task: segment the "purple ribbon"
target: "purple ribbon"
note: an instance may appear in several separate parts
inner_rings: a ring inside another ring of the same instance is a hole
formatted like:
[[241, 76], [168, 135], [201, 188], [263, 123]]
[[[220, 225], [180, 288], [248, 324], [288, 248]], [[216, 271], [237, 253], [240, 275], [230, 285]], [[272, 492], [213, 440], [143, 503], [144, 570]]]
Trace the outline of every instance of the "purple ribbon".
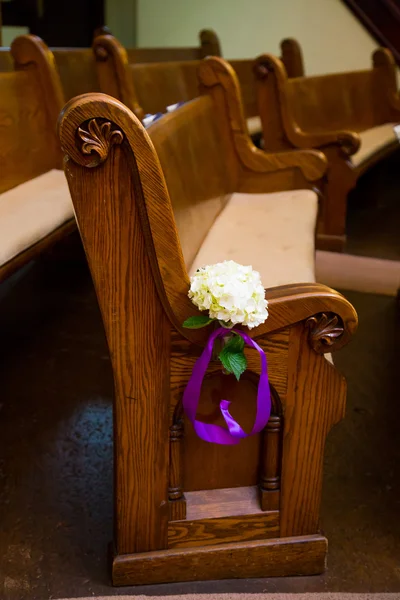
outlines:
[[[271, 410], [271, 401], [267, 367], [267, 362], [265, 353], [262, 349], [252, 338], [242, 331], [238, 330], [231, 330], [221, 327], [211, 334], [201, 355], [197, 360], [193, 368], [192, 374], [183, 394], [183, 407], [197, 434], [203, 441], [226, 445], [238, 444], [240, 440], [260, 432], [267, 424]], [[245, 343], [258, 351], [261, 361], [261, 372], [258, 385], [257, 396], [257, 407], [255, 421], [251, 431], [248, 435], [230, 414], [229, 410], [230, 400], [221, 400], [220, 409], [228, 430], [218, 425], [204, 423], [197, 420], [196, 415], [203, 380], [212, 355], [213, 346], [216, 339], [225, 336], [229, 331], [233, 331], [242, 337]]]

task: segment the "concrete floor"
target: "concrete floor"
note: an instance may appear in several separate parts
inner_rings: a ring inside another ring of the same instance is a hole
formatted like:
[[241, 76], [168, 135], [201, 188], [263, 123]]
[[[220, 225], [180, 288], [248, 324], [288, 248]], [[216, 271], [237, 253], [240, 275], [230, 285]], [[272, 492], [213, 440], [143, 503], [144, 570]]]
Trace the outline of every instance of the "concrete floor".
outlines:
[[[346, 419], [331, 432], [326, 449], [322, 525], [330, 543], [327, 573], [319, 577], [191, 583], [119, 589], [110, 588], [106, 561], [107, 543], [112, 539], [112, 386], [110, 365], [99, 313], [89, 275], [83, 261], [54, 263], [43, 260], [30, 266], [0, 286], [0, 385], [0, 598], [6, 600], [43, 600], [53, 598], [140, 593], [155, 595], [203, 592], [320, 591], [400, 591], [400, 363], [399, 359], [400, 315], [393, 298], [346, 292], [360, 315], [360, 329], [353, 342], [335, 356], [335, 362], [348, 380], [348, 406]], [[356, 194], [352, 199], [352, 209], [349, 221], [350, 251], [367, 254], [373, 247], [376, 256], [400, 258], [400, 210], [393, 185], [393, 165], [388, 164], [386, 176], [380, 169], [374, 176], [385, 182], [386, 193], [380, 196], [378, 204], [371, 202], [362, 206]], [[376, 189], [367, 181], [365, 190]]]

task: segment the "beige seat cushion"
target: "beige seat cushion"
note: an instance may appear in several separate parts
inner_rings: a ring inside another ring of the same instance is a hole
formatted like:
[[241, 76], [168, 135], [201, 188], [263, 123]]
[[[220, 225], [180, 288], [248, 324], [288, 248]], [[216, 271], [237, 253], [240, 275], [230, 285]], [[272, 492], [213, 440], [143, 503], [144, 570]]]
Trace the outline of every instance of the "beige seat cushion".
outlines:
[[361, 141], [360, 148], [351, 158], [352, 164], [356, 167], [360, 167], [365, 162], [369, 160], [373, 155], [387, 147], [397, 143], [399, 143], [395, 130], [396, 123], [389, 123], [372, 128], [359, 133]]
[[290, 283], [315, 282], [314, 259], [314, 235], [317, 213], [317, 195], [310, 190], [295, 190], [293, 191], [265, 194], [234, 194], [214, 223], [190, 268], [191, 275], [200, 267], [226, 260], [234, 260], [245, 265], [250, 265], [260, 272], [263, 284], [267, 288]]
[[261, 134], [262, 132], [262, 126], [261, 119], [259, 116], [255, 116], [246, 119], [247, 127], [250, 136], [252, 135]]
[[74, 216], [72, 203], [67, 182], [63, 170], [52, 170], [40, 176], [18, 186], [0, 195], [0, 266], [4, 264], [45, 237]]

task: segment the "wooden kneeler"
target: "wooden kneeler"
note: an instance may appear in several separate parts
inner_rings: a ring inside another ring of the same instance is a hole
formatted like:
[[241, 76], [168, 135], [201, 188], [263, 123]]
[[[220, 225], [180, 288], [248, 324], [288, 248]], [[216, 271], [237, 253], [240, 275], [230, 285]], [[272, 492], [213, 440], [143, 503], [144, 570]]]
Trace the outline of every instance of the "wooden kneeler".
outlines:
[[[314, 283], [278, 286], [267, 290], [270, 318], [250, 333], [267, 353], [274, 411], [264, 431], [231, 447], [206, 443], [198, 439], [182, 412], [181, 397], [196, 359], [200, 354], [210, 332], [181, 328], [184, 320], [197, 312], [187, 295], [189, 282], [177, 229], [184, 207], [175, 205], [179, 189], [187, 194], [187, 202], [197, 202], [197, 211], [202, 211], [200, 194], [204, 192], [203, 162], [194, 162], [197, 143], [191, 135], [193, 126], [205, 160], [219, 170], [218, 157], [232, 183], [231, 190], [259, 192], [286, 179], [294, 184], [300, 154], [304, 163], [321, 160], [317, 153], [294, 153], [283, 155], [281, 162], [243, 142], [244, 118], [240, 111], [235, 119], [205, 95], [162, 119], [149, 129], [150, 137], [134, 114], [118, 101], [102, 94], [87, 94], [69, 102], [60, 118], [59, 131], [65, 158], [65, 167], [78, 223], [96, 289], [109, 346], [115, 385], [114, 416], [115, 454], [115, 532], [112, 577], [114, 585], [125, 585], [227, 578], [305, 575], [321, 573], [325, 567], [327, 540], [318, 530], [324, 443], [330, 428], [344, 416], [346, 382], [322, 353], [338, 349], [349, 340], [357, 325], [357, 314], [345, 298], [330, 288]], [[259, 371], [259, 358], [250, 350], [247, 355], [249, 368], [239, 383], [222, 373], [218, 362], [211, 362], [200, 403], [199, 419], [214, 423], [219, 400], [228, 397], [237, 406], [235, 416], [246, 429], [254, 418], [255, 392]], [[212, 94], [226, 106], [226, 90], [213, 76], [212, 63], [206, 63], [204, 77], [212, 86]], [[222, 136], [212, 136], [214, 124], [224, 124], [220, 132], [230, 131], [240, 151], [228, 151]], [[209, 166], [210, 194], [216, 195], [217, 174]], [[182, 151], [178, 139], [190, 145], [191, 153]], [[192, 168], [199, 178], [190, 190]], [[176, 145], [177, 154], [172, 156], [167, 140]], [[200, 230], [206, 217], [204, 211], [196, 226]], [[154, 145], [162, 160], [162, 169]]]

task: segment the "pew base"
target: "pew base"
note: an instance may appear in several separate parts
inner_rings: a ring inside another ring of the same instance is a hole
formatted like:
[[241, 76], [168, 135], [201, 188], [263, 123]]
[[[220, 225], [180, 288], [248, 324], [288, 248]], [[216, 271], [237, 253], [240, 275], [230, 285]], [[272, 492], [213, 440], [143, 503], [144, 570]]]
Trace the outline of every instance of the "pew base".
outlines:
[[223, 543], [219, 545], [176, 549], [170, 549], [133, 554], [113, 554], [112, 559], [112, 582], [114, 586], [141, 585], [193, 581], [307, 575], [315, 575], [323, 573], [326, 567], [327, 545], [327, 538], [318, 534], [312, 535], [233, 543]]
[[346, 240], [346, 235], [336, 235], [322, 234], [318, 233], [316, 237], [316, 249], [335, 252], [343, 252], [345, 248]]

